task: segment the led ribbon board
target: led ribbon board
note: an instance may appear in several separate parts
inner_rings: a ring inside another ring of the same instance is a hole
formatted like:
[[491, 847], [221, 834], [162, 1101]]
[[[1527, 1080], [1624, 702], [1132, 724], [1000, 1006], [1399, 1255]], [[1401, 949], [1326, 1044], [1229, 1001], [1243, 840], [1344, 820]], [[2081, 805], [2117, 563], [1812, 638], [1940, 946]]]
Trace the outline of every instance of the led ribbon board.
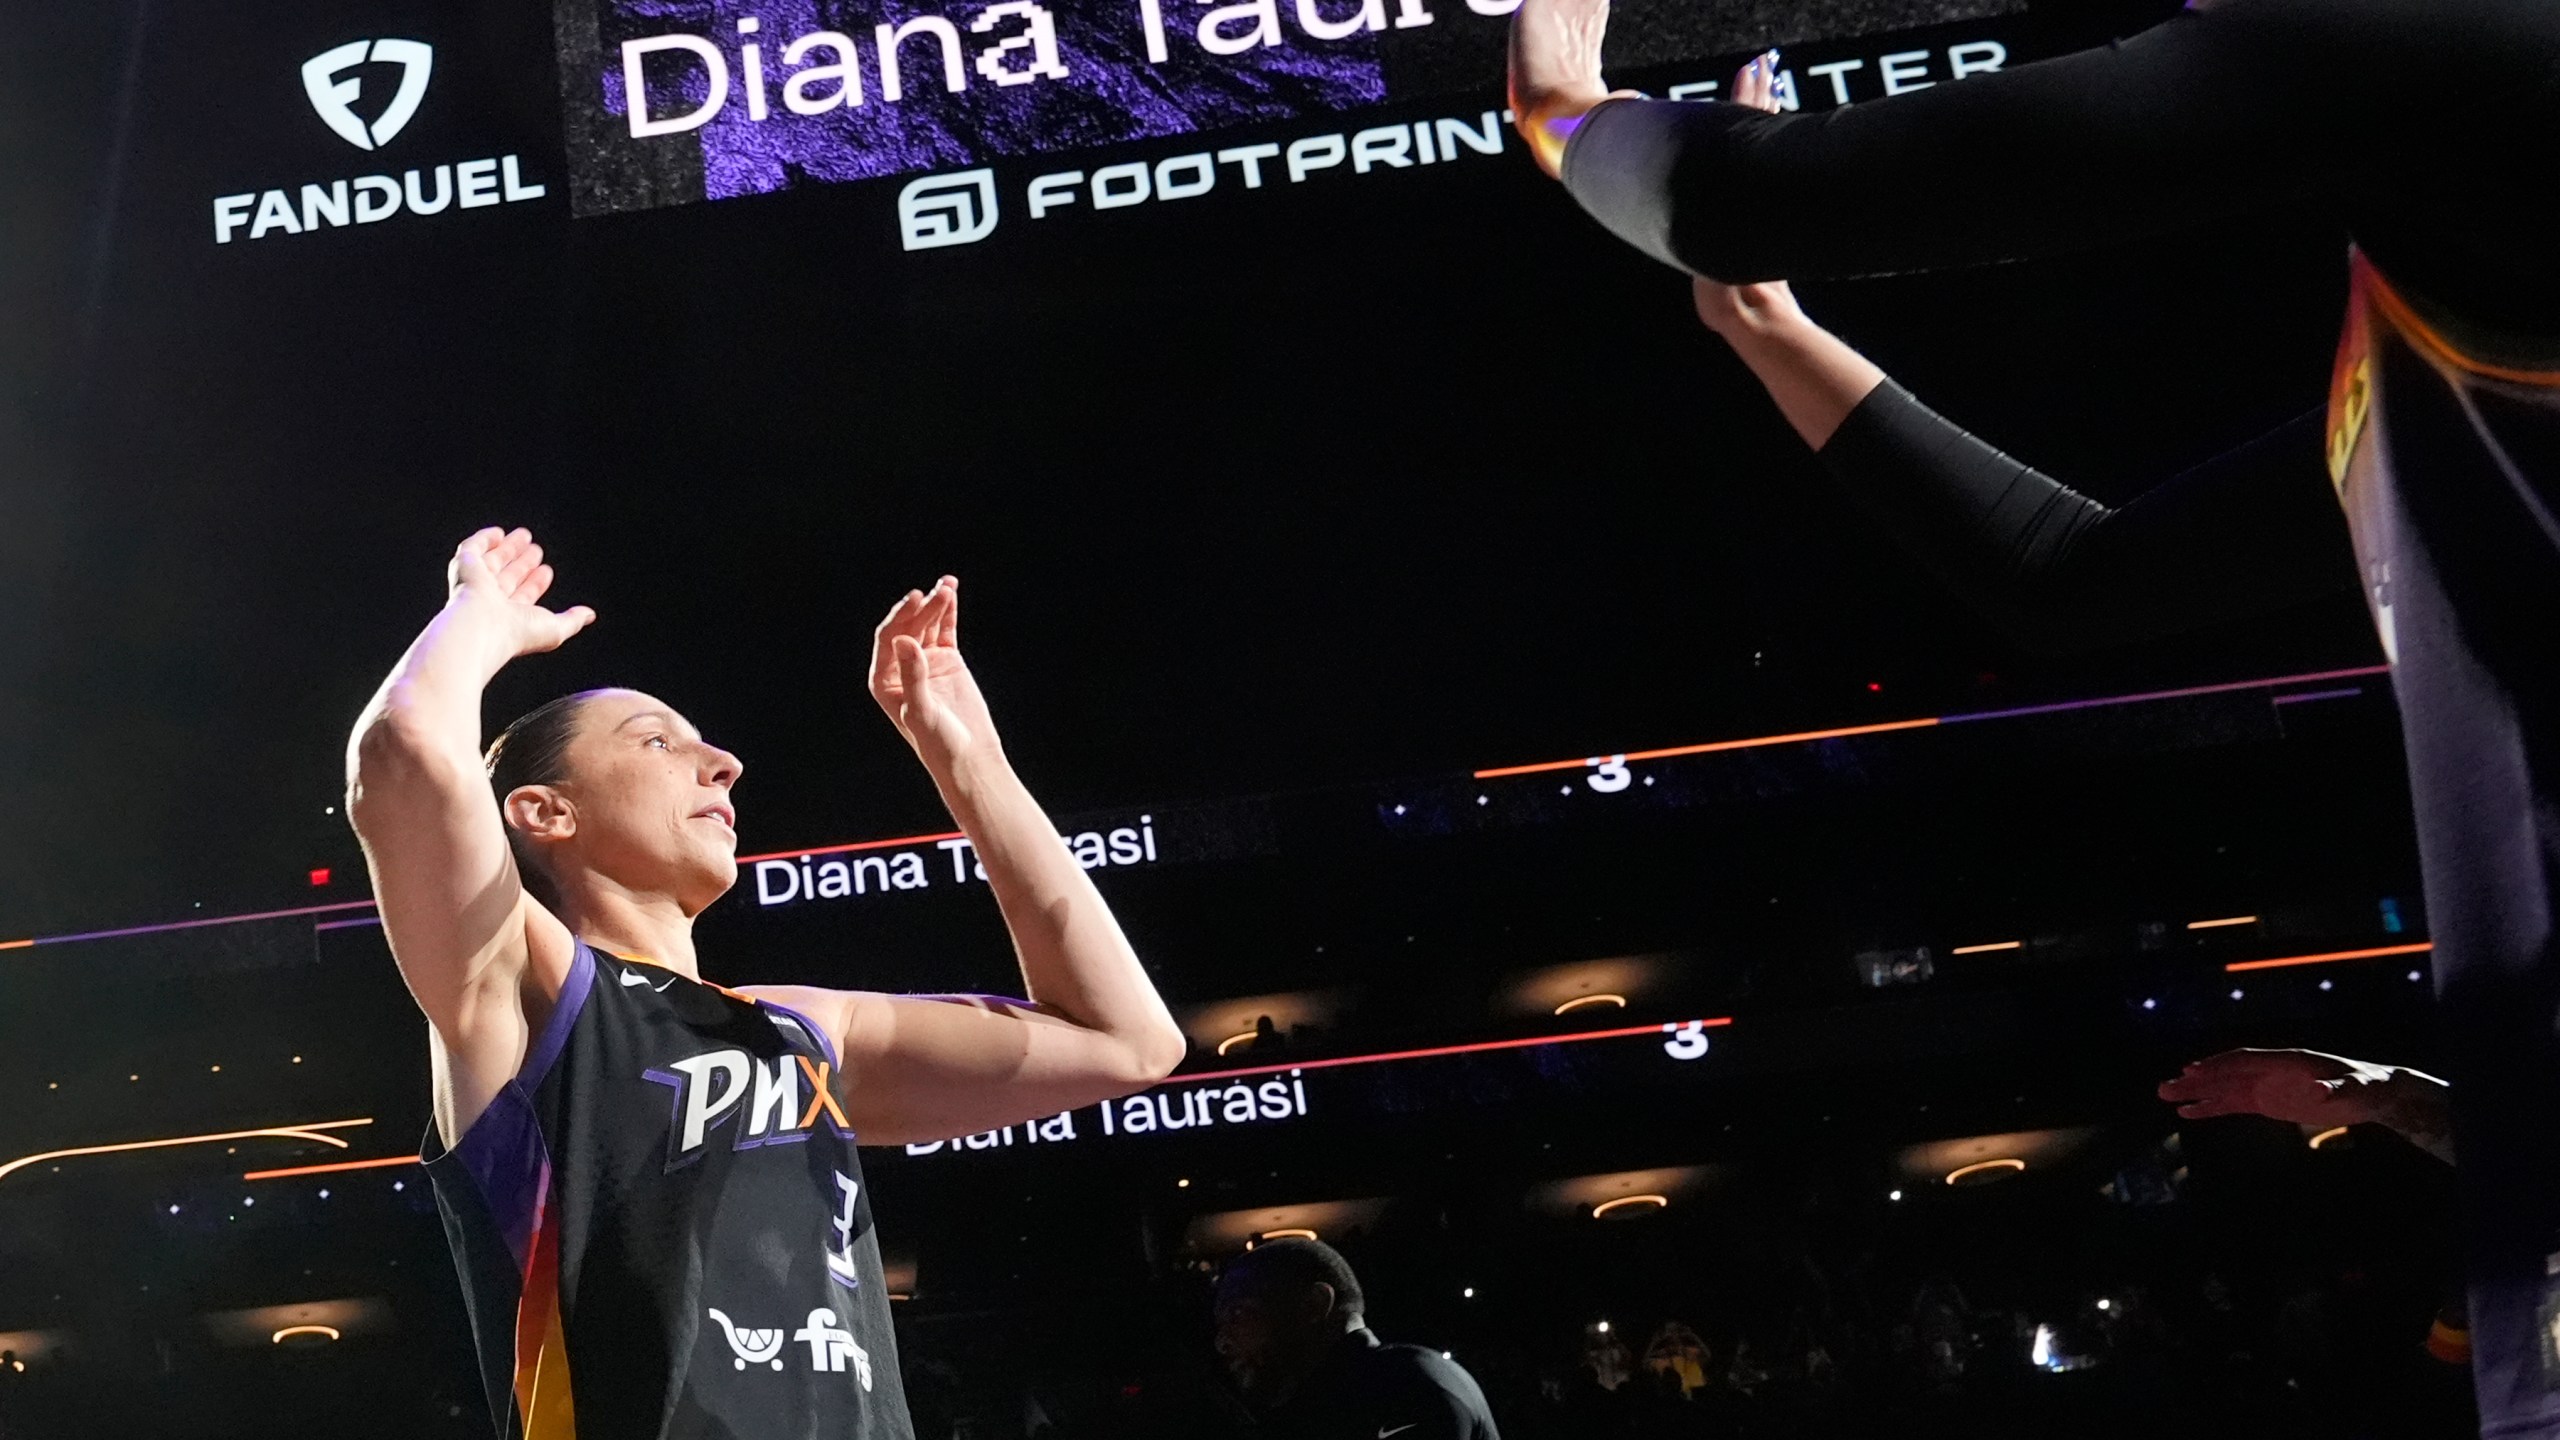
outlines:
[[[882, 5], [863, 0], [718, 0], [672, 7], [657, 0], [556, 0], [554, 13], [575, 214], [592, 215], [918, 172], [962, 170], [1000, 159], [1323, 118], [1388, 105], [1459, 96], [1476, 149], [1505, 145], [1499, 104], [1512, 0], [1036, 0]], [[1809, 0], [1786, 7], [1786, 33], [1776, 33], [1761, 6], [1622, 0], [1612, 23], [1611, 61], [1629, 71], [1738, 56], [1769, 44], [1840, 40], [2022, 12], [2025, 0]], [[1819, 84], [1824, 99], [1850, 99], [1852, 75], [1873, 95], [1992, 71], [2008, 56], [1997, 41], [1840, 61]], [[966, 243], [994, 225], [999, 204], [991, 177], [956, 175], [938, 243]], [[1376, 164], [1432, 163], [1450, 137], [1435, 123], [1394, 146], [1383, 134], [1372, 141]], [[1241, 162], [1208, 149], [1203, 169], [1174, 180], [1203, 190], [1229, 177], [1244, 182]]]

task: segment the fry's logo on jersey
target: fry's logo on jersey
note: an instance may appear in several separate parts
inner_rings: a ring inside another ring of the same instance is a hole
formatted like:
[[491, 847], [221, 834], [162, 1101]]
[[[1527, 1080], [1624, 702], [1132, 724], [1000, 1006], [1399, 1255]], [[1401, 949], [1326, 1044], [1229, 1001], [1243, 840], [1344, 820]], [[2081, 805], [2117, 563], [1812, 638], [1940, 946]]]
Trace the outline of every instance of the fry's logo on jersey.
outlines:
[[698, 1160], [711, 1131], [743, 1115], [732, 1148], [736, 1150], [805, 1140], [823, 1113], [839, 1137], [851, 1139], [853, 1132], [829, 1087], [830, 1064], [791, 1052], [760, 1061], [742, 1049], [724, 1049], [673, 1062], [668, 1070], [648, 1069], [643, 1077], [673, 1090], [668, 1169]]
[[[807, 1346], [811, 1371], [822, 1373], [844, 1373], [850, 1368], [863, 1391], [870, 1391], [874, 1385], [871, 1355], [839, 1321], [832, 1310], [819, 1308], [809, 1311], [805, 1325], [789, 1334], [791, 1340]], [[736, 1370], [744, 1371], [755, 1365], [777, 1371], [783, 1370], [784, 1330], [741, 1326], [715, 1306], [706, 1312], [726, 1338]]]

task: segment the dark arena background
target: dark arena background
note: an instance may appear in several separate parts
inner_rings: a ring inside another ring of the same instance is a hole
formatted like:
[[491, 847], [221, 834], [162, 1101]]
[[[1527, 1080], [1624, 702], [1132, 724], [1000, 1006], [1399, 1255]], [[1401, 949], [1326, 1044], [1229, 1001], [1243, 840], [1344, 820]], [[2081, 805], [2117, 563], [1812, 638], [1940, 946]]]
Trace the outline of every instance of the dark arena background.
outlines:
[[[1145, 1094], [999, 1132], [867, 1152], [917, 1432], [934, 1440], [1251, 1434], [1208, 1342], [1214, 1268], [1275, 1232], [1316, 1232], [1360, 1268], [1378, 1332], [1450, 1352], [1516, 1436], [2460, 1436], [2472, 1423], [2468, 1372], [2426, 1344], [2459, 1302], [2448, 1171], [2388, 1132], [2178, 1118], [2151, 1092], [2186, 1062], [2232, 1046], [2294, 1046], [2433, 1068], [2427, 935], [2389, 678], [2357, 597], [2142, 645], [2047, 657], [2003, 641], [1840, 496], [1667, 272], [1607, 237], [1536, 171], [1502, 116], [1503, 0], [1264, 5], [1212, 25], [1194, 0], [883, 9], [860, 0], [100, 2], [12, 7], [0, 64], [0, 566], [0, 1436], [458, 1437], [490, 1435], [446, 1238], [416, 1160], [428, 1122], [427, 1033], [387, 954], [342, 802], [345, 735], [478, 525], [531, 526], [596, 627], [496, 682], [488, 722], [598, 683], [649, 688], [743, 758], [740, 883], [699, 924], [709, 977], [899, 990], [1017, 989], [1006, 933], [929, 783], [862, 690], [871, 625], [907, 586], [965, 578], [970, 650], [1019, 768], [1079, 849], [1193, 1042], [1180, 1073]], [[1958, 421], [2092, 493], [2119, 499], [2321, 400], [2346, 274], [2342, 233], [2285, 214], [2030, 266], [1804, 287], [1805, 306]], [[2107, 41], [2166, 17], [2153, 0], [1653, 0], [1621, 9], [1612, 59], [1648, 92], [1695, 95], [1778, 43], [1786, 102], [1814, 111]], [[783, 94], [784, 48], [817, 31], [855, 37], [848, 73]], [[904, 24], [896, 98], [874, 36]]]

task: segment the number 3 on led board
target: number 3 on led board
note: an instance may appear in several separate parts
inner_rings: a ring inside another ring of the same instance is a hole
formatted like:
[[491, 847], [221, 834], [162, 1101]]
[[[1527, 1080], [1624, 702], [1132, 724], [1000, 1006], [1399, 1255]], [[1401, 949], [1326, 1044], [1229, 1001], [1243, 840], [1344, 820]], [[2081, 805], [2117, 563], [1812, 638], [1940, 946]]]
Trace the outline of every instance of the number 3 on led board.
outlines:
[[1664, 1053], [1677, 1060], [1687, 1061], [1703, 1057], [1708, 1053], [1710, 1043], [1705, 1031], [1705, 1022], [1700, 1019], [1684, 1023], [1666, 1023], [1663, 1028], [1671, 1036], [1663, 1044]]

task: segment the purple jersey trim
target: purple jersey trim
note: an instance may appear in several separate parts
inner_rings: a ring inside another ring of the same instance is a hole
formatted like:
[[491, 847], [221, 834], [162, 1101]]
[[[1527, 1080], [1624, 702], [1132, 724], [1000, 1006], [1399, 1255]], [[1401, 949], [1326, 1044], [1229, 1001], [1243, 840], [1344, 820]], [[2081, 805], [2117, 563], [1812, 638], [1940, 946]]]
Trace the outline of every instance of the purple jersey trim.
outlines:
[[596, 967], [591, 949], [576, 941], [571, 967], [545, 1026], [532, 1045], [516, 1077], [494, 1097], [449, 1153], [441, 1153], [432, 1125], [422, 1152], [430, 1165], [447, 1160], [469, 1176], [519, 1268], [525, 1265], [550, 1168], [548, 1149], [531, 1096], [558, 1059], [591, 992]]
[[550, 1168], [547, 1145], [529, 1097], [521, 1087], [512, 1083], [498, 1093], [449, 1154], [435, 1154], [433, 1127], [429, 1131], [428, 1165], [443, 1161], [459, 1166], [472, 1182], [519, 1270], [525, 1265]]
[[516, 1082], [529, 1090], [538, 1087], [563, 1048], [591, 992], [597, 970], [593, 952], [583, 940], [575, 941], [572, 963], [544, 1028], [530, 1049]]
[[831, 1070], [841, 1070], [841, 1065], [833, 1037], [801, 1011], [769, 999], [757, 998], [756, 1004], [787, 1015], [796, 1020], [822, 1050]]

